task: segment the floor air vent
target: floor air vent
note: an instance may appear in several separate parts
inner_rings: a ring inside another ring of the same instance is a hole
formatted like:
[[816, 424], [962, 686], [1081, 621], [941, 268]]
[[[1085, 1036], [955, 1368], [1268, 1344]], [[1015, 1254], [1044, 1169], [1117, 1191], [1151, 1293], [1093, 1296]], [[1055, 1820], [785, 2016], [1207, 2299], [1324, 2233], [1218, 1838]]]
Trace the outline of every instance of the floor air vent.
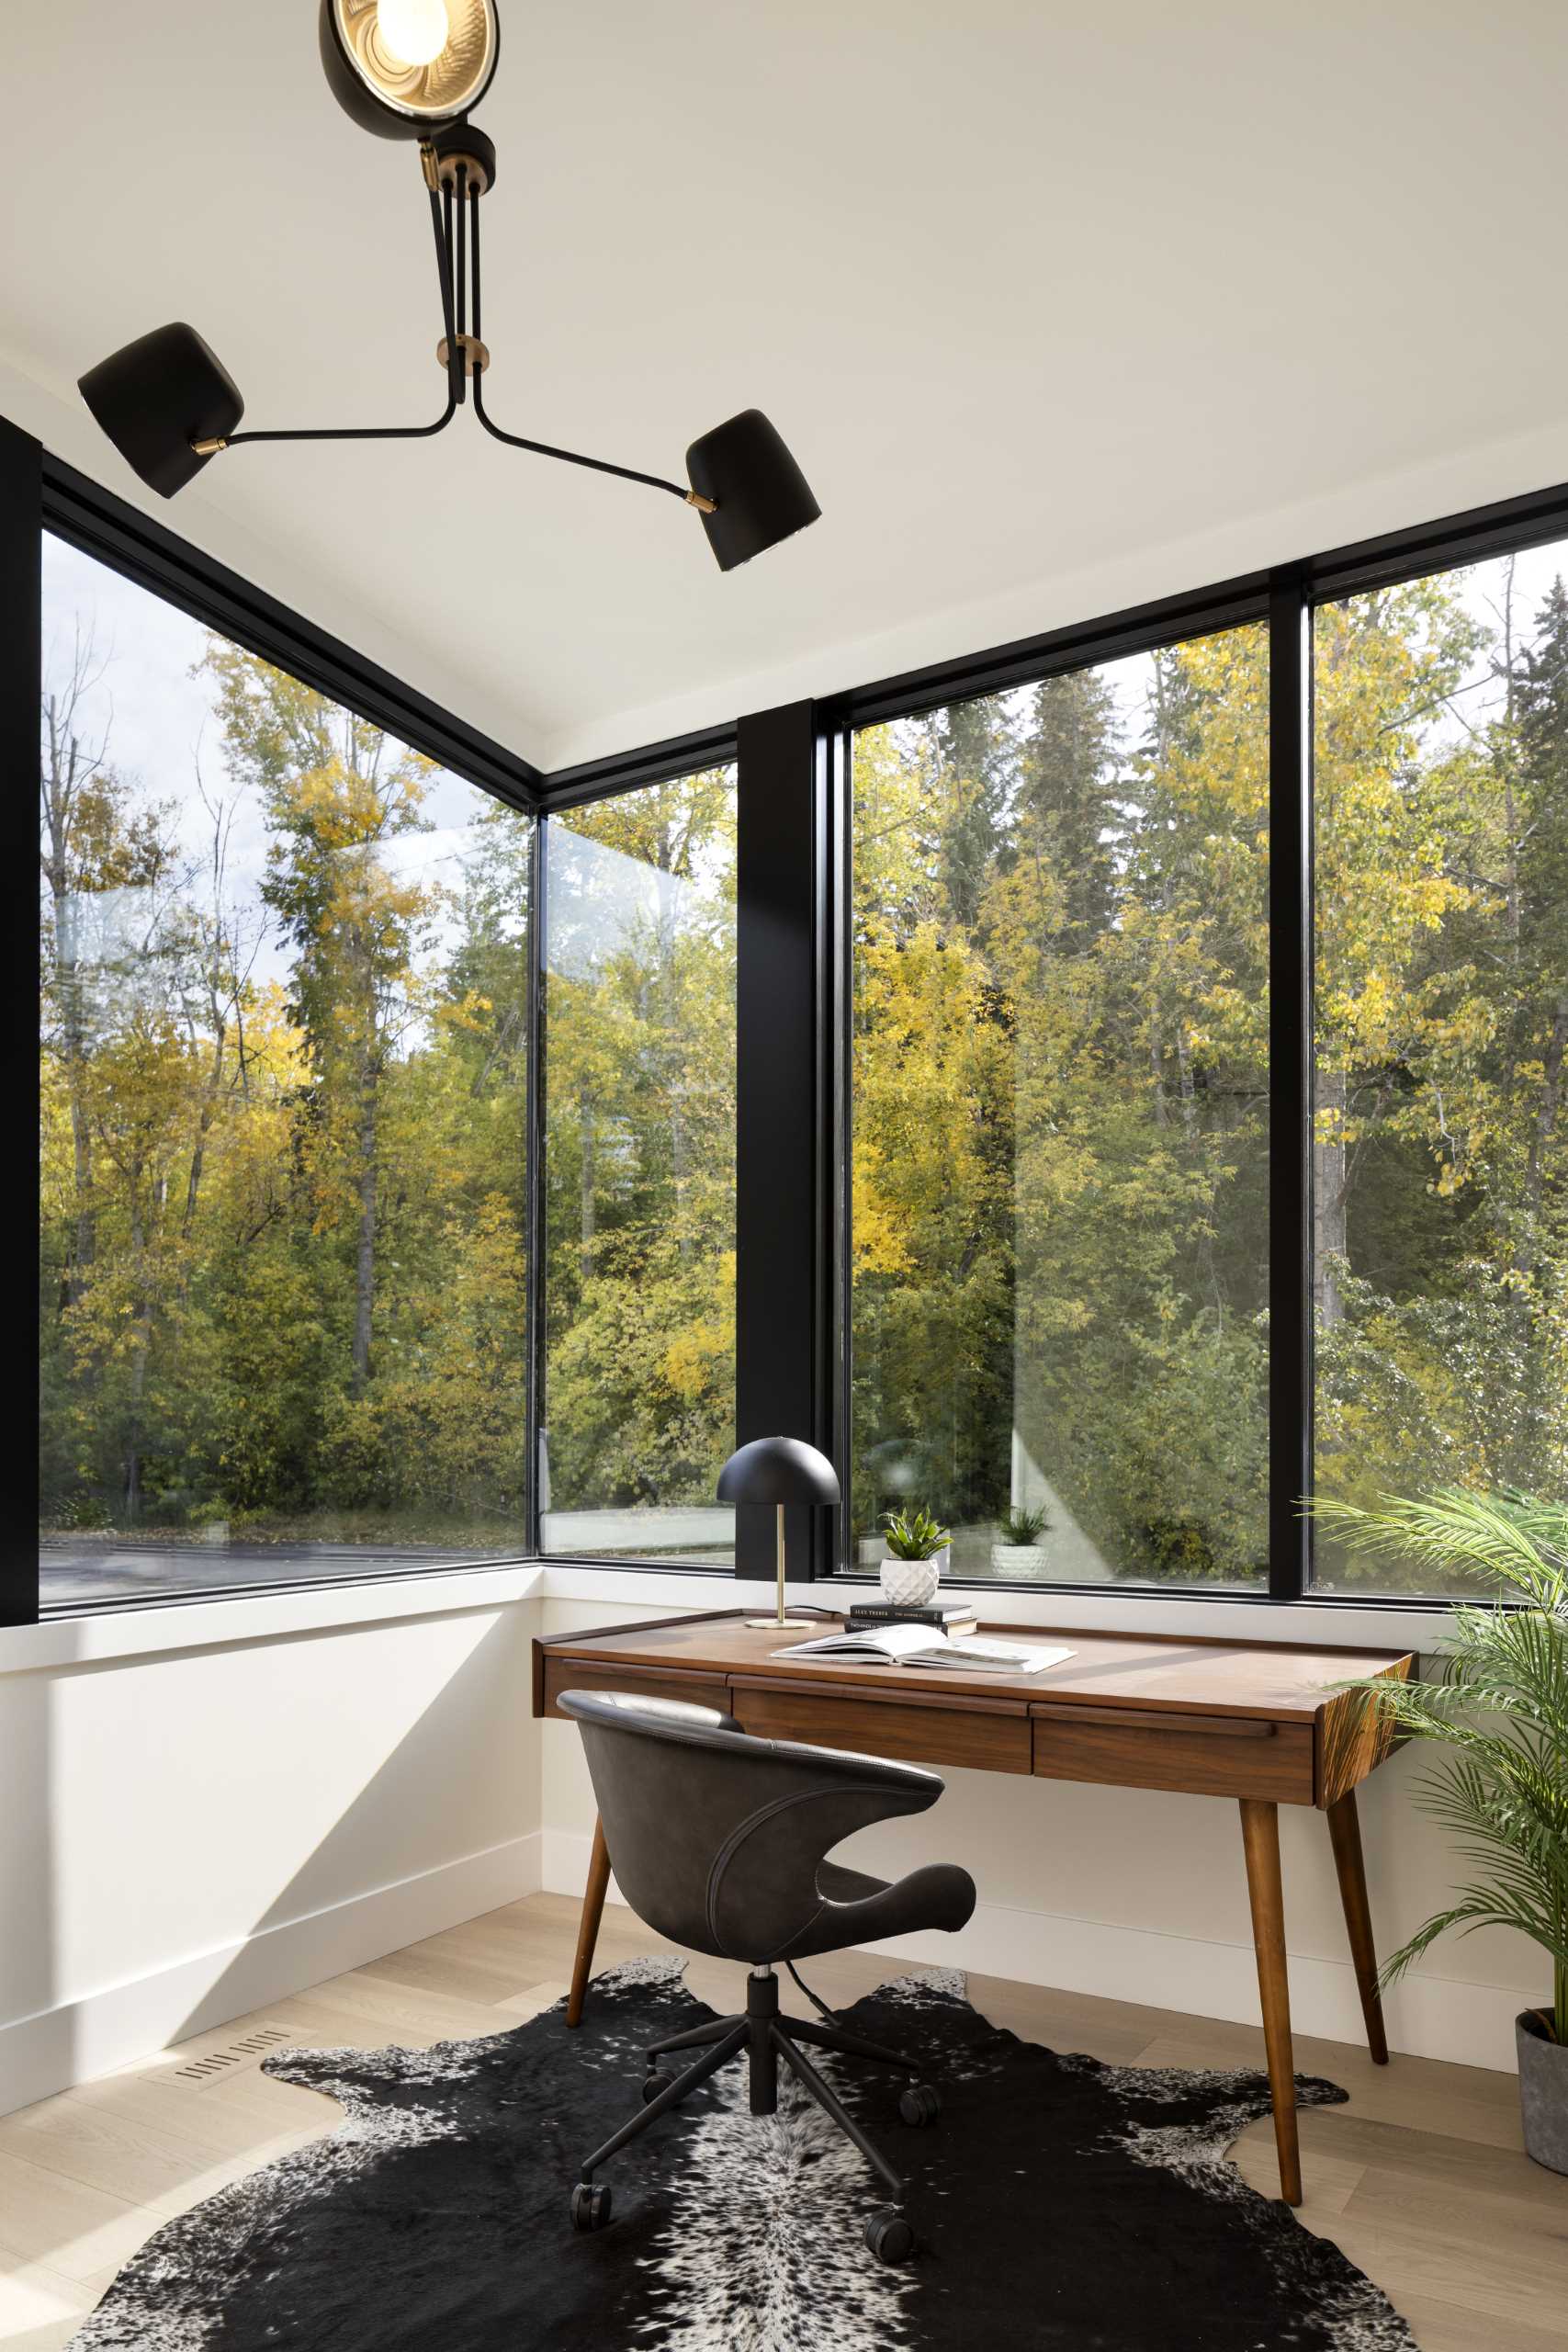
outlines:
[[172, 2070], [172, 2080], [193, 2086], [204, 2084], [246, 2064], [265, 2054], [268, 2050], [291, 2039], [282, 2029], [260, 2028], [230, 2044], [186, 2059]]

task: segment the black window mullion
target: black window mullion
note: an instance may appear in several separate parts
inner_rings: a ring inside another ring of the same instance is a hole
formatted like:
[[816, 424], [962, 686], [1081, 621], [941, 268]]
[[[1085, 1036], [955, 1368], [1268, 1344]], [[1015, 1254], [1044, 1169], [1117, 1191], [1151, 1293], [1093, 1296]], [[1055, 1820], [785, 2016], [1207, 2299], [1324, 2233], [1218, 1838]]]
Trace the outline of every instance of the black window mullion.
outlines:
[[1273, 575], [1269, 590], [1269, 1595], [1274, 1600], [1297, 1600], [1305, 1593], [1310, 1569], [1310, 1525], [1301, 1507], [1311, 1487], [1313, 1389], [1312, 1271], [1312, 887], [1309, 609], [1304, 571], [1293, 569]]
[[821, 1442], [838, 1467], [844, 1501], [837, 1514], [828, 1573], [841, 1574], [859, 1565], [850, 1557], [851, 1529], [852, 1329], [852, 1260], [853, 1081], [852, 1077], [853, 922], [852, 876], [853, 732], [846, 709], [839, 707], [820, 735], [824, 766], [823, 850], [827, 884], [825, 899], [826, 974], [819, 1046], [825, 1168], [822, 1226], [827, 1286], [823, 1304], [822, 1358], [827, 1433]]
[[543, 1206], [545, 1120], [545, 985], [548, 829], [542, 814], [534, 819], [529, 871], [527, 955], [525, 1245], [525, 1454], [524, 1488], [525, 1548], [535, 1557], [541, 1552], [541, 1434], [545, 1295], [544, 1272], [545, 1223]]
[[[831, 1319], [825, 1212], [823, 1027], [828, 1003], [824, 838], [829, 765], [817, 711], [804, 701], [742, 718], [738, 729], [736, 1359], [737, 1443], [780, 1433], [830, 1444], [830, 1393], [824, 1371]], [[789, 1512], [786, 1532], [793, 1575], [821, 1574], [833, 1557], [826, 1512]], [[736, 1574], [750, 1577], [773, 1574], [773, 1514], [743, 1507], [737, 1513]]]
[[[39, 678], [41, 673], [41, 451], [38, 442], [0, 419], [0, 579], [4, 583], [5, 627], [0, 631], [0, 774], [6, 777], [17, 831], [6, 870], [8, 1064], [7, 1099], [13, 1105], [15, 1148], [7, 1155], [14, 1202], [5, 1287], [12, 1301], [5, 1327], [24, 1336], [35, 1327], [38, 1310], [39, 1156], [36, 1145], [39, 1102], [39, 888], [37, 855]], [[16, 1397], [10, 1416], [23, 1441], [5, 1486], [11, 1535], [0, 1543], [0, 1624], [35, 1623], [39, 1614], [38, 1349], [14, 1349], [11, 1374]]]

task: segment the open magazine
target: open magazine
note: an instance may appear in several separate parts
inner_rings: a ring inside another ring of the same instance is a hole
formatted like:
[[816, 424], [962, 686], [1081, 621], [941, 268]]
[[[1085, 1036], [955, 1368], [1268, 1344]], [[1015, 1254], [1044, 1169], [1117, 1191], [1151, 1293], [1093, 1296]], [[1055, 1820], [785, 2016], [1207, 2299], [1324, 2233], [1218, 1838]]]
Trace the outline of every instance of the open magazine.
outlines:
[[930, 1628], [908, 1623], [842, 1631], [801, 1642], [773, 1653], [774, 1657], [808, 1658], [1015, 1674], [1037, 1674], [1074, 1656], [1071, 1648], [1026, 1645], [979, 1636], [948, 1637]]

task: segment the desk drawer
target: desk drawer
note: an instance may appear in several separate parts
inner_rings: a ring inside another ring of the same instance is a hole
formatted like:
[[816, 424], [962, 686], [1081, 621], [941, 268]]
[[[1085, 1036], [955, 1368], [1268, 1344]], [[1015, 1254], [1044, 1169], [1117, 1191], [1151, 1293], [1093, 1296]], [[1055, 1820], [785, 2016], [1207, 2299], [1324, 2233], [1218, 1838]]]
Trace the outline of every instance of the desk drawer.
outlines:
[[751, 1685], [737, 1681], [730, 1684], [729, 1707], [746, 1731], [766, 1737], [800, 1741], [933, 1766], [963, 1767], [1028, 1774], [1032, 1768], [1032, 1736], [1028, 1716], [936, 1702], [814, 1692], [795, 1685]]
[[544, 1679], [545, 1715], [558, 1716], [562, 1713], [557, 1702], [561, 1692], [577, 1690], [596, 1690], [673, 1699], [729, 1712], [727, 1687], [723, 1678], [705, 1679], [671, 1669], [650, 1668], [622, 1668], [592, 1661], [547, 1656]]
[[1032, 1709], [1033, 1772], [1042, 1777], [1311, 1805], [1314, 1801], [1313, 1733], [1310, 1725], [1272, 1724], [1247, 1720], [1057, 1702]]

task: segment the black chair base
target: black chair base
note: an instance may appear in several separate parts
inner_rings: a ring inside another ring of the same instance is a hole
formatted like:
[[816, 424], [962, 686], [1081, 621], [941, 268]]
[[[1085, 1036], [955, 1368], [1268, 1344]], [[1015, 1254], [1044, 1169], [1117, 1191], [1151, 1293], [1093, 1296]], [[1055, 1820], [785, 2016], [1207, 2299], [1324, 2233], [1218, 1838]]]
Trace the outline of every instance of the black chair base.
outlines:
[[[916, 2241], [900, 2210], [906, 2194], [902, 2177], [852, 2118], [799, 2043], [893, 2068], [912, 2077], [919, 2070], [901, 2054], [826, 2022], [792, 2018], [787, 2029], [779, 2022], [778, 1984], [770, 1967], [750, 1973], [746, 2012], [689, 2030], [649, 2048], [643, 2108], [585, 2160], [570, 2207], [573, 2228], [588, 2233], [605, 2226], [611, 2218], [611, 2189], [592, 2177], [603, 2165], [733, 2058], [745, 2054], [749, 2063], [750, 2112], [758, 2116], [776, 2112], [781, 2061], [808, 2096], [852, 2143], [889, 2194], [892, 2203], [874, 2211], [865, 2223], [865, 2242], [878, 2258], [892, 2264], [908, 2259]], [[899, 2098], [900, 2117], [915, 2128], [932, 2122], [940, 2112], [940, 2097], [932, 2086], [912, 2081]], [[676, 2076], [665, 2077], [657, 2067], [659, 2058], [686, 2049], [703, 2053]]]

